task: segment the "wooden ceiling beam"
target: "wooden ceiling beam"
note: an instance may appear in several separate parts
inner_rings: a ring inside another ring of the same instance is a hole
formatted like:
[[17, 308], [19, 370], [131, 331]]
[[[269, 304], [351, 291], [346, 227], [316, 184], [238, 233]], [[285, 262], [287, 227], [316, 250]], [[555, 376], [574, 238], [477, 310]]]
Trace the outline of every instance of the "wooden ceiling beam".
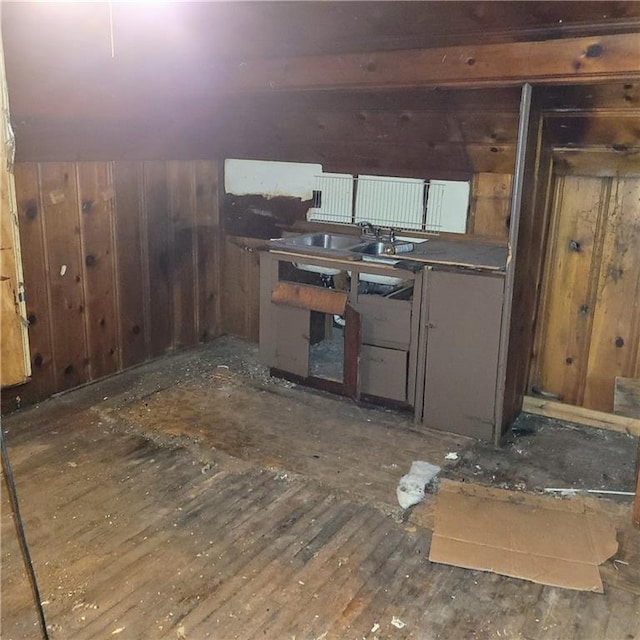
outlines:
[[528, 82], [534, 84], [580, 84], [617, 80], [640, 80], [640, 59], [639, 34], [633, 33], [557, 40], [445, 47], [441, 48], [307, 57], [248, 61], [227, 68], [226, 89], [233, 91], [317, 90], [390, 88], [424, 86], [454, 87], [513, 86]]

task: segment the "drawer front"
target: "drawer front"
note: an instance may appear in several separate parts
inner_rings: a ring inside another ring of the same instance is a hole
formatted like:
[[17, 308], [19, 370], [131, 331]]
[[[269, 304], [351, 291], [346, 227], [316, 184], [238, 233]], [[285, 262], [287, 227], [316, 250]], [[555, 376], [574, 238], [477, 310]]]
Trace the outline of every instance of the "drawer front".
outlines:
[[362, 343], [401, 350], [409, 350], [411, 338], [411, 309], [412, 303], [408, 301], [392, 300], [378, 296], [358, 296], [357, 310], [361, 315], [361, 329]]
[[373, 346], [363, 345], [361, 349], [360, 372], [360, 387], [361, 393], [403, 402], [407, 401], [407, 352]]

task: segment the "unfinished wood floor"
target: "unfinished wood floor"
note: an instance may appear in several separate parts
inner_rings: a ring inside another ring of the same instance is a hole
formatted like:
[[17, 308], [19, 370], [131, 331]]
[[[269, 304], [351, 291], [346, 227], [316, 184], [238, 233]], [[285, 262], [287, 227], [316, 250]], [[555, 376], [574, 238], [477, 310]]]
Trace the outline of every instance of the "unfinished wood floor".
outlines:
[[[485, 638], [629, 640], [640, 637], [640, 534], [628, 527], [621, 528], [618, 570], [609, 562], [603, 568], [605, 595], [567, 591], [494, 575], [429, 563], [429, 502], [405, 520], [394, 503], [395, 487], [407, 459], [441, 459], [448, 448], [469, 446], [470, 442], [438, 434], [417, 434], [390, 427], [384, 413], [356, 408], [296, 389], [271, 395], [227, 374], [203, 380], [199, 366], [195, 375], [175, 385], [170, 372], [160, 373], [148, 394], [132, 393], [131, 375], [51, 402], [4, 421], [26, 528], [53, 639], [218, 639], [442, 639]], [[2, 639], [38, 638], [36, 622], [3, 484], [2, 511]], [[295, 414], [265, 430], [263, 442], [233, 438], [234, 424], [221, 424], [231, 414], [257, 431], [279, 406], [282, 415]], [[331, 452], [353, 469], [343, 478]], [[291, 456], [281, 451], [283, 433], [289, 435]]]

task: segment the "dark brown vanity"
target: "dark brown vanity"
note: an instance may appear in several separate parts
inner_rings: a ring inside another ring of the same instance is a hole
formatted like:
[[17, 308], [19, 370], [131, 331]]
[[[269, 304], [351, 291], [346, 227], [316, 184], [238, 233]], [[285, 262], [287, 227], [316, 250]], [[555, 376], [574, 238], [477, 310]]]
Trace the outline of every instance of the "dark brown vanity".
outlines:
[[[349, 249], [349, 239], [333, 242], [341, 248], [297, 245], [295, 238], [272, 241], [261, 255], [260, 348], [263, 361], [270, 367], [273, 374], [300, 383], [363, 400], [412, 410], [417, 424], [491, 440], [496, 422], [497, 383], [507, 250], [505, 246], [435, 238], [415, 244], [410, 251], [397, 255], [382, 255], [369, 259]], [[353, 236], [353, 246], [363, 239]]]

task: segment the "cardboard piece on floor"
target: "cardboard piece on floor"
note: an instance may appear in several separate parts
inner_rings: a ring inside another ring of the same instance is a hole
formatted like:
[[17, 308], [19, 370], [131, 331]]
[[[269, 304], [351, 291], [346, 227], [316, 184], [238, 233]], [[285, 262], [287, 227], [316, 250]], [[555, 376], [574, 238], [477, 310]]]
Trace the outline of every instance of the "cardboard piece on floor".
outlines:
[[560, 499], [445, 481], [441, 485], [436, 504], [435, 524], [429, 557], [431, 561], [472, 569], [488, 571], [552, 586], [604, 593], [598, 566], [617, 551], [616, 529], [606, 517], [586, 507], [582, 498]]

